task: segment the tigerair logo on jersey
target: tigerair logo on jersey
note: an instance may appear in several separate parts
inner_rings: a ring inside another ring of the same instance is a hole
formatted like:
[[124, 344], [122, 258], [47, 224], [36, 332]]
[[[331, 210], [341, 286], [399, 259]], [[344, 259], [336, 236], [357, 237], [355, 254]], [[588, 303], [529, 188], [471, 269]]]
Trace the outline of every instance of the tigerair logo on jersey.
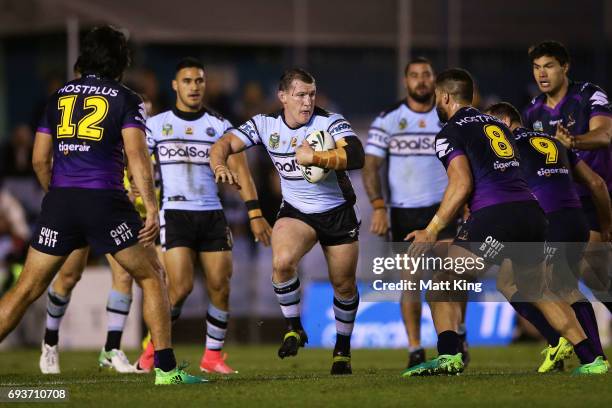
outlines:
[[279, 147], [280, 143], [280, 136], [277, 132], [270, 134], [268, 144], [271, 149], [276, 149]]
[[406, 135], [394, 136], [389, 139], [389, 150], [390, 154], [399, 155], [433, 155], [436, 153], [435, 144], [435, 134], [412, 134], [410, 135]]
[[295, 155], [289, 155], [287, 156], [271, 156], [274, 164], [280, 176], [286, 179], [293, 180], [303, 180], [303, 177], [297, 163], [295, 159]]
[[562, 174], [566, 175], [569, 174], [569, 170], [565, 167], [560, 167], [562, 168], [541, 168], [537, 171], [537, 175], [541, 177], [550, 177], [551, 175], [558, 174]]
[[493, 167], [495, 170], [499, 170], [503, 172], [507, 169], [511, 167], [519, 167], [520, 163], [516, 160], [510, 160], [512, 161], [502, 162], [496, 161], [493, 163]]
[[210, 150], [211, 144], [207, 143], [184, 141], [170, 141], [168, 142], [163, 142], [158, 145], [157, 152], [160, 165], [177, 163], [194, 164], [209, 164], [210, 156]]
[[66, 143], [62, 142], [60, 142], [58, 146], [58, 150], [67, 156], [70, 152], [89, 152], [91, 148], [92, 147], [84, 142], [81, 144], [74, 144]]

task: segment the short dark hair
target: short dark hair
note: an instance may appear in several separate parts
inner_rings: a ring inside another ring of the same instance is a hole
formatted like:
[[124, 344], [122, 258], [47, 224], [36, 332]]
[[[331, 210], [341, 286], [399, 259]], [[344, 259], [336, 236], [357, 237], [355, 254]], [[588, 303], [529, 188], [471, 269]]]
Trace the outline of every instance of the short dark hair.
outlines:
[[408, 73], [410, 66], [416, 64], [426, 64], [430, 66], [433, 72], [434, 70], [432, 62], [427, 58], [422, 56], [418, 56], [411, 60], [407, 63], [404, 69], [404, 75], [405, 77]]
[[107, 24], [106, 26], [96, 27], [89, 32], [82, 41], [80, 54], [76, 63], [76, 68], [83, 74], [90, 73], [94, 73], [106, 78], [116, 79], [121, 77], [123, 73], [130, 63], [130, 55], [126, 37], [122, 32]]
[[457, 101], [471, 103], [473, 99], [474, 85], [474, 81], [468, 71], [458, 68], [453, 68], [444, 71], [436, 77], [436, 86], [453, 96]]
[[528, 55], [532, 64], [534, 60], [543, 56], [549, 56], [554, 58], [558, 61], [561, 66], [568, 64], [570, 62], [570, 58], [569, 53], [567, 49], [562, 43], [555, 41], [545, 41], [533, 46], [528, 49]]
[[294, 80], [298, 80], [307, 84], [315, 84], [315, 79], [310, 73], [303, 69], [299, 68], [292, 68], [285, 71], [280, 78], [279, 83], [279, 91], [286, 91], [290, 88], [291, 84]]
[[506, 117], [510, 119], [511, 123], [518, 123], [522, 125], [521, 115], [517, 109], [511, 104], [507, 102], [500, 102], [492, 105], [487, 108], [485, 112], [500, 119]]
[[204, 71], [204, 66], [201, 61], [196, 58], [192, 57], [185, 57], [178, 62], [176, 66], [175, 73], [178, 73], [181, 69], [190, 68], [196, 68], [200, 69]]

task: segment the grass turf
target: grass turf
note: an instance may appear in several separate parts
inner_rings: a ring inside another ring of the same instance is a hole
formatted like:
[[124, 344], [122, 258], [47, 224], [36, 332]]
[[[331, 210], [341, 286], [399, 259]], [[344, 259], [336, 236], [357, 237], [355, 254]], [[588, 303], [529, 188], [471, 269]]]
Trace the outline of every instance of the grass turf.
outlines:
[[[401, 350], [353, 350], [353, 376], [330, 377], [331, 351], [319, 349], [301, 349], [297, 357], [281, 360], [276, 357], [276, 346], [227, 347], [228, 363], [241, 373], [231, 377], [209, 376], [211, 383], [199, 385], [153, 387], [153, 375], [123, 375], [105, 370], [99, 371], [96, 365], [98, 352], [61, 352], [62, 375], [42, 376], [38, 370], [39, 350], [28, 349], [0, 352], [0, 387], [67, 388], [70, 394], [70, 402], [56, 405], [116, 408], [120, 407], [205, 406], [260, 407], [329, 406], [333, 407], [400, 406], [404, 407], [443, 406], [547, 407], [554, 406], [609, 406], [612, 401], [612, 374], [578, 378], [570, 377], [569, 372], [539, 375], [534, 371], [540, 361], [539, 346], [528, 345], [503, 348], [473, 348], [471, 366], [461, 376], [403, 378], [399, 375], [406, 361], [406, 353]], [[192, 365], [186, 370], [196, 373], [202, 349], [195, 346], [178, 346], [176, 359], [191, 361]], [[136, 359], [138, 351], [128, 352], [128, 357]], [[567, 366], [574, 367], [577, 363], [575, 356]], [[16, 406], [42, 405], [21, 403]]]

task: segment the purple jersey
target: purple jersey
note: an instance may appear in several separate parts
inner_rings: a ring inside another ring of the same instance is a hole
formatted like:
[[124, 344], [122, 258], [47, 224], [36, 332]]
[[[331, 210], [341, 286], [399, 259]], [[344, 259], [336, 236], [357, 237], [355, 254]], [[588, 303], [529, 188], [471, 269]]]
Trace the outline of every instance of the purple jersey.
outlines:
[[[558, 122], [567, 128], [572, 135], [580, 135], [588, 132], [590, 119], [599, 115], [612, 117], [612, 107], [605, 92], [595, 85], [587, 82], [576, 82], [570, 81], [567, 93], [563, 99], [553, 108], [546, 106], [546, 94], [541, 94], [533, 99], [530, 105], [525, 109], [523, 116], [525, 125], [535, 130], [555, 135]], [[592, 150], [577, 150], [578, 156], [606, 181], [609, 190], [612, 190], [612, 146]], [[576, 185], [580, 196], [590, 195], [589, 191], [583, 186]]]
[[145, 129], [145, 113], [143, 101], [138, 95], [116, 81], [99, 77], [95, 75], [84, 75], [83, 77], [69, 82], [52, 95], [45, 110], [37, 131], [53, 135], [53, 163], [50, 187], [71, 187], [93, 189], [123, 189], [123, 173], [125, 166], [123, 148], [122, 129], [130, 127]]
[[513, 131], [520, 156], [521, 168], [530, 189], [537, 199], [541, 207], [547, 214], [565, 208], [580, 208], [581, 204], [575, 188], [571, 174], [573, 168], [580, 159], [574, 152], [568, 150], [559, 142], [546, 133], [520, 128]]
[[534, 200], [519, 167], [518, 153], [510, 130], [500, 121], [496, 118], [482, 113], [473, 107], [464, 107], [459, 110], [448, 122], [436, 136], [436, 150], [438, 157], [447, 169], [452, 159], [460, 155], [465, 155], [468, 159], [470, 165], [474, 187], [469, 203], [470, 210], [474, 212], [485, 207], [510, 202]]

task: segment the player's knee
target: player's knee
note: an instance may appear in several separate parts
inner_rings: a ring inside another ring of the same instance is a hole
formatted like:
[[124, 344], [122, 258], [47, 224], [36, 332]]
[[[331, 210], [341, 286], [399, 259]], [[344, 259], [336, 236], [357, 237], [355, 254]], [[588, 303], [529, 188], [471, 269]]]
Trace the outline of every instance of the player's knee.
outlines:
[[181, 302], [185, 300], [190, 293], [192, 292], [193, 288], [193, 280], [186, 280], [179, 282], [175, 284], [173, 283], [170, 289], [171, 295], [171, 299], [172, 303], [176, 304], [177, 302]]
[[273, 259], [273, 270], [274, 278], [282, 278], [273, 280], [283, 282], [284, 281], [294, 276], [297, 270], [297, 261], [290, 255], [282, 253], [278, 254], [274, 254]]
[[130, 292], [133, 280], [131, 276], [127, 273], [120, 273], [118, 274], [113, 274], [113, 287], [124, 293]]
[[230, 289], [230, 278], [219, 278], [217, 279], [209, 279], [207, 282], [207, 286], [208, 290], [211, 295], [216, 294], [220, 296], [225, 297], [229, 295]]
[[357, 292], [355, 281], [351, 278], [341, 282], [331, 282], [334, 290], [334, 294], [341, 299], [349, 299], [355, 296]]

